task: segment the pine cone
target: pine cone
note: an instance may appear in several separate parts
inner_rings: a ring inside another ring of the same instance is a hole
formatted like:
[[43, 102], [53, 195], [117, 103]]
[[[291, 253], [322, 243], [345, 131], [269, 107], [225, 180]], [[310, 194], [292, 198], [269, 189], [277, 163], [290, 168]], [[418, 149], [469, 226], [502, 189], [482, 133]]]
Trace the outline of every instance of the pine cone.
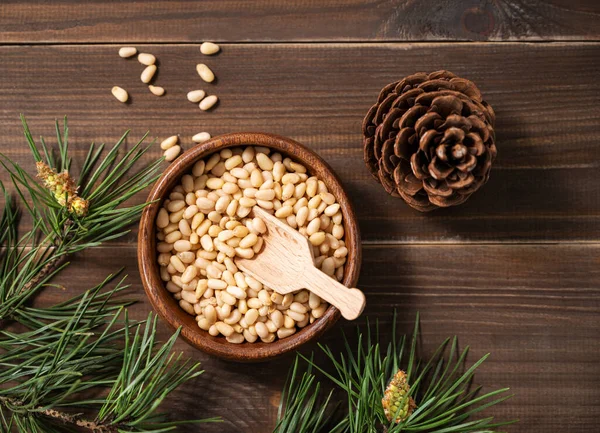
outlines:
[[421, 212], [461, 204], [474, 192], [487, 182], [492, 163], [496, 156], [494, 127], [495, 115], [491, 107], [482, 99], [480, 91], [473, 82], [459, 77], [447, 71], [429, 73], [418, 73], [388, 85], [382, 89], [376, 104], [371, 107], [363, 121], [364, 147], [364, 160], [371, 172], [389, 194], [402, 197], [409, 205]]
[[[395, 421], [397, 423], [407, 420], [416, 407], [416, 403], [412, 397], [405, 399], [406, 394], [410, 392], [410, 387], [407, 381], [405, 371], [399, 370], [398, 371], [391, 380], [385, 391], [382, 403], [386, 417], [390, 422], [397, 413], [397, 417]], [[402, 409], [400, 408], [403, 403]]]

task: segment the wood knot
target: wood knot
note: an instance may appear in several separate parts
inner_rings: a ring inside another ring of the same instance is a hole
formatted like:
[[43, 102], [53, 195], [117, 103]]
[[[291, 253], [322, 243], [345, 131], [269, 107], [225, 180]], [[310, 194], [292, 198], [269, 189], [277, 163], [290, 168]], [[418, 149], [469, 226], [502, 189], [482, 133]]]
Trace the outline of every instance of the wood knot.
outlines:
[[489, 36], [494, 29], [495, 23], [494, 17], [491, 11], [485, 10], [475, 7], [465, 10], [461, 19], [463, 28], [468, 32], [477, 34], [483, 36]]

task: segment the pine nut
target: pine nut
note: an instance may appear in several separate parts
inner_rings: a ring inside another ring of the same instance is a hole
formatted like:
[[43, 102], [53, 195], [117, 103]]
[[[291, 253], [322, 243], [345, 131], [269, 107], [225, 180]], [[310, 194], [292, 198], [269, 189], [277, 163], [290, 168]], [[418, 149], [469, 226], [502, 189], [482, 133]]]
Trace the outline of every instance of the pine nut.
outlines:
[[111, 91], [114, 97], [118, 100], [123, 103], [127, 102], [129, 96], [127, 92], [127, 91], [120, 87], [116, 86], [114, 86]]
[[255, 327], [257, 334], [260, 338], [267, 338], [269, 334], [269, 331], [265, 324], [261, 322], [257, 322], [255, 325]]
[[275, 197], [275, 191], [272, 189], [267, 189], [265, 190], [261, 190], [257, 191], [255, 195], [255, 199], [258, 200], [270, 201], [274, 199]]
[[343, 238], [344, 234], [344, 229], [342, 225], [337, 224], [333, 227], [332, 231], [332, 235], [338, 240]]
[[233, 344], [240, 344], [244, 342], [244, 337], [242, 334], [238, 333], [232, 333], [232, 334], [226, 337], [226, 341]]
[[276, 292], [273, 292], [271, 295], [271, 299], [273, 303], [277, 304], [281, 304], [283, 300], [283, 295], [280, 294]]
[[201, 132], [197, 134], [196, 134], [192, 137], [192, 141], [196, 142], [197, 143], [202, 143], [209, 140], [211, 137], [211, 135], [207, 132]]
[[316, 209], [321, 204], [322, 200], [321, 196], [315, 196], [309, 200], [308, 205], [309, 209]]
[[320, 306], [315, 309], [312, 310], [311, 313], [312, 316], [318, 319], [324, 315], [326, 310], [328, 306], [327, 304], [321, 304]]
[[228, 337], [232, 335], [234, 331], [232, 327], [229, 325], [223, 322], [217, 322], [216, 321], [215, 326], [219, 333], [220, 333], [226, 337]]
[[259, 166], [262, 170], [266, 170], [269, 171], [273, 169], [273, 162], [266, 154], [262, 153], [257, 153], [256, 156], [257, 162]]
[[178, 272], [184, 272], [186, 268], [185, 266], [177, 256], [173, 255], [170, 259], [170, 262], [177, 271]]
[[193, 306], [188, 302], [184, 300], [180, 300], [179, 303], [180, 307], [189, 314], [192, 315], [194, 315], [195, 314]]
[[146, 84], [150, 82], [155, 74], [157, 69], [156, 65], [152, 64], [151, 64], [144, 69], [140, 77], [142, 82]]
[[330, 276], [333, 276], [335, 272], [335, 262], [333, 258], [331, 257], [327, 257], [323, 262], [321, 266], [321, 270], [325, 273]]
[[194, 90], [187, 93], [187, 100], [193, 103], [198, 103], [203, 99], [204, 99], [206, 95], [205, 91], [201, 90]]
[[233, 167], [231, 170], [231, 173], [235, 178], [240, 179], [248, 179], [248, 178], [250, 175], [247, 171], [242, 168], [237, 167]]
[[243, 248], [250, 248], [255, 245], [258, 240], [258, 239], [257, 235], [253, 233], [249, 233], [248, 235], [243, 238], [240, 242], [240, 247]]
[[288, 337], [292, 335], [296, 332], [296, 329], [294, 328], [280, 328], [282, 329], [278, 329], [277, 334], [278, 338], [283, 339]]
[[288, 173], [283, 176], [281, 181], [283, 185], [290, 183], [295, 184], [299, 182], [300, 180], [298, 174], [294, 173]]
[[261, 336], [261, 341], [265, 343], [270, 343], [274, 341], [275, 339], [275, 334], [273, 333], [269, 333], [267, 337], [263, 338]]
[[310, 236], [316, 233], [320, 228], [320, 219], [316, 218], [315, 218], [308, 224], [307, 229], [307, 234]]
[[257, 309], [257, 310], [263, 306], [263, 303], [257, 298], [254, 297], [249, 299], [248, 298], [247, 303], [248, 307], [252, 309]]
[[[322, 245], [325, 240], [326, 237], [324, 232], [320, 231], [309, 236], [309, 240], [312, 245], [317, 246]], [[312, 221], [316, 221], [318, 220], [314, 220]]]
[[215, 95], [210, 95], [203, 99], [199, 104], [199, 108], [204, 111], [206, 111], [212, 108], [218, 101], [218, 97]]
[[137, 49], [134, 47], [123, 47], [119, 49], [119, 56], [123, 58], [128, 58], [133, 56], [137, 54]]
[[156, 59], [154, 55], [146, 53], [140, 53], [138, 56], [138, 61], [142, 64], [146, 66], [154, 65], [156, 61]]
[[345, 247], [341, 247], [337, 249], [336, 250], [334, 253], [334, 257], [337, 258], [342, 258], [346, 257], [348, 253], [348, 249]]
[[328, 206], [327, 207], [324, 211], [324, 214], [327, 216], [331, 217], [336, 214], [339, 210], [340, 209], [340, 205], [336, 203], [335, 203]]
[[236, 255], [242, 258], [247, 259], [251, 259], [254, 257], [255, 253], [252, 248], [235, 248]]
[[177, 158], [179, 155], [181, 151], [181, 147], [178, 145], [176, 145], [166, 150], [164, 153], [165, 160], [170, 162]]
[[191, 249], [191, 245], [189, 241], [185, 240], [177, 240], [174, 244], [173, 249], [174, 247], [175, 251], [181, 252], [188, 251]]
[[199, 301], [198, 300], [195, 295], [195, 292], [191, 291], [182, 291], [181, 293], [182, 299], [188, 302], [193, 305], [197, 303]]
[[288, 183], [283, 187], [282, 192], [282, 200], [287, 200], [291, 198], [294, 194], [295, 190], [295, 188], [294, 184]]
[[244, 338], [250, 343], [252, 343], [256, 341], [258, 337], [257, 336], [252, 334], [249, 330], [244, 330], [243, 333]]
[[306, 316], [307, 315], [296, 312], [292, 310], [288, 310], [287, 313], [288, 317], [292, 318], [294, 321], [299, 322], [305, 320]]
[[290, 317], [286, 315], [285, 317], [284, 315], [284, 328], [291, 329], [293, 329], [295, 326], [295, 321]]
[[284, 206], [275, 212], [275, 216], [278, 218], [285, 218], [292, 214], [293, 210], [292, 206]]
[[239, 287], [231, 285], [227, 287], [227, 292], [231, 294], [233, 296], [238, 299], [245, 299], [246, 297], [246, 292], [242, 289]]
[[[322, 192], [321, 191], [320, 196], [322, 199], [328, 206], [334, 204], [335, 200], [335, 196], [333, 194], [326, 192]], [[338, 208], [336, 209], [339, 209], [339, 205]]]
[[270, 333], [276, 333], [278, 329], [278, 327], [270, 320], [266, 320], [268, 321], [264, 322], [266, 326]]
[[250, 308], [246, 313], [244, 317], [244, 318], [246, 322], [249, 326], [254, 324], [258, 318], [259, 316], [258, 310], [254, 308]]
[[286, 308], [289, 308], [294, 299], [294, 298], [293, 294], [289, 293], [285, 295], [284, 296], [281, 305]]
[[225, 161], [225, 167], [227, 170], [231, 170], [239, 165], [243, 162], [241, 155], [234, 155], [236, 156], [232, 156]]
[[308, 299], [309, 307], [312, 310], [318, 308], [321, 303], [321, 298], [317, 295], [311, 292], [309, 295], [309, 301]]
[[201, 44], [200, 49], [201, 53], [205, 55], [213, 55], [219, 52], [220, 48], [217, 44], [210, 42], [205, 42]]
[[161, 208], [158, 213], [156, 222], [158, 228], [164, 228], [168, 225], [169, 221], [169, 216], [167, 210], [163, 208]]
[[198, 75], [200, 76], [202, 80], [208, 83], [213, 82], [215, 78], [214, 74], [210, 68], [207, 65], [203, 64], [198, 64], [196, 67]]
[[230, 325], [234, 325], [238, 323], [241, 318], [241, 314], [239, 310], [237, 309], [236, 309], [230, 313], [227, 317], [223, 319], [223, 322]]
[[305, 314], [307, 311], [306, 307], [300, 303], [298, 302], [293, 302], [290, 306], [290, 310], [301, 314]]
[[157, 86], [149, 85], [148, 87], [151, 93], [155, 95], [156, 96], [163, 96], [165, 92], [164, 88], [159, 86]]

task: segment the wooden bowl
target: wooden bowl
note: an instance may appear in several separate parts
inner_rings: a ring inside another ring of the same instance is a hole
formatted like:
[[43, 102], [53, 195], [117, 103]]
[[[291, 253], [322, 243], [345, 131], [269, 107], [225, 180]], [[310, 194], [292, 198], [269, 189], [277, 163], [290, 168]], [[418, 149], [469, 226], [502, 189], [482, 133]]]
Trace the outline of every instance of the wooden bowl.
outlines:
[[148, 202], [157, 201], [145, 208], [141, 218], [138, 239], [138, 262], [143, 286], [154, 308], [162, 318], [175, 328], [182, 327], [181, 336], [192, 345], [206, 352], [226, 359], [244, 362], [263, 361], [296, 349], [301, 345], [311, 339], [319, 336], [339, 319], [341, 313], [331, 305], [322, 317], [289, 337], [269, 343], [260, 342], [236, 344], [228, 343], [224, 337], [214, 337], [198, 327], [194, 317], [182, 310], [172, 295], [165, 288], [159, 274], [159, 266], [157, 262], [155, 220], [162, 203], [183, 175], [189, 172], [196, 161], [224, 148], [248, 145], [265, 146], [289, 156], [307, 167], [310, 174], [316, 176], [323, 181], [335, 196], [341, 206], [345, 233], [345, 241], [348, 253], [343, 282], [347, 287], [356, 287], [361, 261], [361, 247], [359, 230], [354, 211], [346, 194], [343, 190], [340, 181], [328, 164], [313, 151], [288, 138], [262, 133], [233, 133], [216, 137], [189, 150], [174, 161], [166, 170], [154, 186], [148, 198]]

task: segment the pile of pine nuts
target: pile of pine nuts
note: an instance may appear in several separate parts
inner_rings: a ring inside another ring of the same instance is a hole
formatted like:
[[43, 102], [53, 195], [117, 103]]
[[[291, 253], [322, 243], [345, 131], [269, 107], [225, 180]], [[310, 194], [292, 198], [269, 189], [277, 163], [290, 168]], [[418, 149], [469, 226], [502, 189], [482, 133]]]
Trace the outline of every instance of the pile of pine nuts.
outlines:
[[279, 294], [238, 269], [233, 259], [237, 256], [250, 258], [260, 251], [263, 242], [261, 236], [267, 229], [261, 218], [249, 218], [252, 208], [256, 205], [271, 213], [307, 237], [312, 245], [316, 267], [341, 282], [348, 252], [344, 240], [344, 230], [340, 206], [323, 181], [307, 173], [306, 167], [268, 148], [248, 146], [243, 148], [227, 148], [195, 163], [190, 174], [186, 174], [164, 202], [157, 216], [157, 245], [160, 276], [183, 310], [195, 316], [199, 327], [213, 336], [224, 335], [229, 343], [273, 342], [277, 338], [285, 338], [323, 316], [329, 304], [307, 290], [285, 295]]

